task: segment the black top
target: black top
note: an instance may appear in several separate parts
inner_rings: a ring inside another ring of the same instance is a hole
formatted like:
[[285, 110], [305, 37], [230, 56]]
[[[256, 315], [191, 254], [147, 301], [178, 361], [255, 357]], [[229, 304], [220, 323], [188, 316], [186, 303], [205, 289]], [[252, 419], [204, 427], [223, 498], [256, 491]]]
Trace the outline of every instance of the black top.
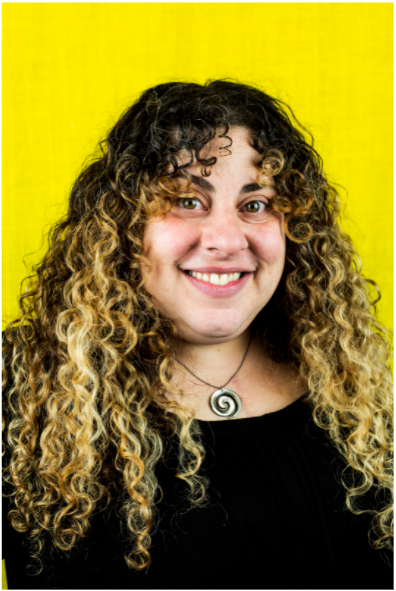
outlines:
[[158, 477], [166, 495], [159, 506], [161, 518], [155, 533], [151, 549], [152, 563], [147, 572], [129, 570], [123, 558], [125, 547], [120, 535], [119, 520], [113, 511], [105, 518], [103, 513], [94, 517], [90, 537], [80, 543], [68, 559], [60, 553], [52, 557], [45, 551], [45, 569], [38, 577], [25, 575], [28, 558], [23, 543], [23, 536], [10, 529], [6, 522], [3, 541], [9, 589], [57, 588], [64, 589], [393, 589], [392, 554], [371, 549], [368, 541], [369, 517], [352, 515], [344, 506], [345, 494], [336, 476], [343, 465], [322, 431], [313, 424], [309, 407], [300, 399], [282, 410], [258, 417], [208, 422], [200, 421], [208, 454], [204, 466], [210, 479], [211, 506], [175, 514], [175, 505], [180, 505], [181, 483], [176, 484], [171, 467], [161, 464], [158, 468]]

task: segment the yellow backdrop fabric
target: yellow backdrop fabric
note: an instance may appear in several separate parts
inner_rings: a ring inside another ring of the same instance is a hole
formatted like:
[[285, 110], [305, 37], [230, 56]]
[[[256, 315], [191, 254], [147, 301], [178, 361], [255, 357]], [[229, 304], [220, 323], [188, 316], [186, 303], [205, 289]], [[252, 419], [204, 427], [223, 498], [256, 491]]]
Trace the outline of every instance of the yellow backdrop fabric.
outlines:
[[393, 98], [392, 93], [393, 5], [389, 3], [3, 3], [3, 302], [3, 322], [9, 321], [18, 311], [16, 300], [21, 280], [28, 274], [22, 258], [29, 264], [36, 262], [44, 252], [43, 235], [64, 210], [70, 188], [82, 164], [123, 110], [148, 86], [171, 80], [204, 81], [209, 78], [228, 77], [259, 85], [269, 93], [289, 103], [300, 121], [311, 130], [329, 178], [345, 187], [340, 196], [347, 207], [343, 227], [351, 234], [362, 257], [364, 274], [376, 280], [383, 294], [379, 316], [386, 325], [392, 326], [392, 135]]
[[147, 87], [171, 80], [203, 82], [209, 78], [230, 77], [254, 84], [290, 104], [297, 117], [314, 135], [316, 148], [322, 156], [329, 179], [347, 188], [340, 193], [348, 215], [341, 224], [352, 235], [363, 262], [363, 272], [379, 284], [383, 297], [379, 310], [380, 318], [388, 327], [392, 326], [392, 232], [393, 98], [392, 94], [393, 4], [376, 3], [3, 3], [3, 319], [6, 323], [18, 313], [16, 301], [20, 283], [27, 273], [22, 258], [31, 265], [44, 254], [43, 234], [64, 211], [71, 186], [82, 164], [124, 109]]

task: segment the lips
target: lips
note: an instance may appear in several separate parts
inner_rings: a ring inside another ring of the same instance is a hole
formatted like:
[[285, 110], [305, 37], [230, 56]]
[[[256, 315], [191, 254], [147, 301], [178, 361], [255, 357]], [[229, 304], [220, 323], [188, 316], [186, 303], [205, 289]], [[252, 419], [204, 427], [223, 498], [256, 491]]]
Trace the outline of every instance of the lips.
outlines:
[[236, 272], [245, 273], [252, 273], [256, 270], [239, 267], [232, 267], [228, 268], [216, 267], [212, 267], [190, 268], [183, 268], [179, 267], [180, 270], [185, 272], [192, 271], [198, 273], [205, 273], [209, 274], [212, 273], [221, 275], [222, 274], [228, 274]]
[[[241, 291], [253, 274], [252, 272], [244, 272], [239, 280], [229, 282], [227, 285], [222, 286], [203, 281], [196, 278], [189, 274], [187, 270], [180, 269], [190, 285], [199, 291], [209, 296], [218, 297], [229, 297], [234, 295]], [[238, 272], [236, 269], [234, 272]]]

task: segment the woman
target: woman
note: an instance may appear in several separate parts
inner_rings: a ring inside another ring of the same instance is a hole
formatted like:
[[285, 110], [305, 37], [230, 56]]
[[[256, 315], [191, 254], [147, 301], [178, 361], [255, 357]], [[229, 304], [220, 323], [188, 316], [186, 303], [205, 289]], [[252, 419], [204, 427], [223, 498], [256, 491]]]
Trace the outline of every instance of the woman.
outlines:
[[52, 231], [50, 248], [21, 300], [21, 317], [5, 329], [5, 476], [9, 525], [5, 539], [9, 588], [289, 588], [392, 588], [391, 561], [391, 380], [387, 332], [370, 312], [375, 303], [369, 291], [373, 283], [360, 274], [351, 240], [338, 227], [338, 195], [326, 180], [319, 156], [292, 122], [283, 104], [257, 89], [220, 79], [206, 84], [168, 83], [147, 90], [115, 125], [96, 160], [81, 173], [72, 190], [68, 215]]

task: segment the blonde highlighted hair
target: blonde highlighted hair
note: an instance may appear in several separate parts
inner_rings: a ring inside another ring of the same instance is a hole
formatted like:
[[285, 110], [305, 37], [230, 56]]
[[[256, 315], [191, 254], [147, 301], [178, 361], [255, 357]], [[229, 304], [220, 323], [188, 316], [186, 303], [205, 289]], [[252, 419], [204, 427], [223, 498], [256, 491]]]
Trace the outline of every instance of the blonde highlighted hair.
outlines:
[[[272, 207], [283, 215], [287, 239], [285, 272], [272, 299], [253, 321], [254, 328], [275, 361], [292, 363], [309, 385], [308, 400], [316, 423], [323, 429], [346, 464], [342, 477], [346, 505], [352, 513], [371, 512], [370, 541], [375, 548], [390, 547], [392, 534], [392, 396], [390, 360], [390, 334], [375, 317], [378, 287], [363, 276], [351, 240], [340, 230], [338, 192], [327, 182], [319, 156], [292, 120], [292, 111], [257, 88], [224, 79], [202, 85], [180, 82], [159, 85], [146, 91], [122, 116], [101, 146], [101, 154], [82, 171], [73, 188], [67, 216], [52, 228], [47, 254], [35, 269], [20, 300], [20, 316], [6, 327], [4, 338], [4, 489], [11, 501], [9, 517], [12, 527], [29, 535], [32, 556], [38, 559], [47, 540], [60, 550], [69, 550], [88, 533], [92, 514], [105, 509], [115, 497], [122, 499], [122, 517], [131, 536], [124, 558], [130, 567], [144, 570], [150, 562], [149, 548], [161, 490], [155, 471], [172, 436], [178, 443], [178, 467], [174, 475], [186, 483], [186, 497], [192, 506], [205, 504], [208, 482], [200, 471], [205, 454], [198, 423], [182, 404], [168, 398], [165, 393], [176, 389], [170, 383], [175, 366], [173, 354], [179, 338], [175, 322], [160, 315], [144, 287], [148, 277], [142, 278], [141, 265], [151, 266], [143, 252], [143, 235], [148, 219], [166, 214], [177, 198], [191, 194], [188, 166], [198, 160], [205, 177], [217, 160], [201, 157], [203, 147], [219, 133], [225, 140], [224, 156], [233, 148], [227, 133], [231, 126], [244, 126], [251, 131], [252, 145], [261, 156], [259, 180], [270, 174], [278, 192]], [[171, 180], [181, 171], [188, 183], [182, 188]], [[183, 150], [191, 159], [182, 166], [177, 156]]]

